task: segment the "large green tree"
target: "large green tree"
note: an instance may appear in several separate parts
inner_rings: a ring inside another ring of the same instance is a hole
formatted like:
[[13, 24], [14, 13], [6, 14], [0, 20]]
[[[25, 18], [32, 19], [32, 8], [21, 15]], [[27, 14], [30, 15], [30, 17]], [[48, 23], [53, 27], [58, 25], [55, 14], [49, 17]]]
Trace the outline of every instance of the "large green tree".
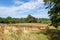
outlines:
[[37, 21], [37, 19], [29, 14], [26, 19], [26, 22], [29, 23], [36, 23]]
[[2, 23], [2, 19], [3, 20], [0, 16], [0, 23]]
[[59, 22], [60, 24], [60, 0], [44, 0], [46, 7], [47, 8], [49, 9], [48, 12], [49, 15], [53, 26], [55, 26], [57, 29]]
[[5, 20], [6, 20], [6, 23], [14, 23], [14, 19], [12, 17], [8, 16]]

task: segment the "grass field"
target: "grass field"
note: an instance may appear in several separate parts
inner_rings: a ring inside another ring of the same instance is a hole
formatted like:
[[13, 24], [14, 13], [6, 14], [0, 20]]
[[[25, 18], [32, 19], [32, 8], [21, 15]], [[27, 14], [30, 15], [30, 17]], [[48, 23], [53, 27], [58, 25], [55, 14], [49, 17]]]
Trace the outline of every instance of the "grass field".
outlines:
[[[28, 27], [26, 27], [27, 25], [30, 25], [30, 26], [48, 26], [48, 24], [39, 24], [39, 23], [38, 24], [37, 23], [19, 23], [19, 24], [0, 24], [0, 40], [49, 40], [50, 36], [48, 36], [48, 33], [50, 33], [49, 31], [46, 33], [46, 31], [47, 29], [45, 29], [44, 30], [42, 29], [42, 30], [38, 29], [36, 30], [36, 28], [32, 28], [32, 29]], [[21, 27], [20, 25], [23, 25], [23, 26], [26, 25], [25, 27]], [[55, 28], [52, 26], [52, 28]], [[31, 30], [34, 29], [34, 30]], [[52, 34], [53, 32], [51, 33]], [[19, 25], [19, 26], [18, 25]], [[50, 26], [49, 26], [50, 27]]]

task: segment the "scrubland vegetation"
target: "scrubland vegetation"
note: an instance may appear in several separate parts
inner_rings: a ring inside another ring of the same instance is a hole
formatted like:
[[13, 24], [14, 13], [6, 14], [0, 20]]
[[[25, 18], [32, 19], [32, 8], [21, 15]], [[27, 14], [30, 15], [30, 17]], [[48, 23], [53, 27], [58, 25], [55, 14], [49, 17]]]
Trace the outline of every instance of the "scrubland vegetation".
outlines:
[[[0, 17], [0, 40], [60, 40], [60, 0], [42, 0], [44, 1], [44, 5], [47, 5], [45, 6], [47, 10], [48, 8], [48, 14], [50, 18], [51, 19], [47, 18], [36, 18], [30, 15], [30, 14], [25, 18], [13, 18], [9, 16], [5, 18]], [[39, 3], [38, 2], [38, 4], [39, 4]], [[3, 9], [4, 9], [4, 8], [3, 7]]]
[[29, 15], [25, 18], [13, 18], [9, 16], [5, 18], [0, 17], [0, 23], [40, 23], [47, 24], [51, 23], [50, 19], [46, 18], [36, 18], [30, 15]]
[[[39, 24], [35, 23], [36, 24], [32, 23], [25, 23], [27, 24], [23, 23], [19, 23], [21, 24], [0, 24], [0, 40], [58, 40], [56, 39], [60, 40], [60, 31], [55, 29], [39, 29], [38, 26], [45, 26], [45, 27], [49, 24], [41, 24], [37, 23]], [[34, 26], [36, 27], [38, 28], [34, 28]], [[32, 25], [32, 29], [31, 27]], [[31, 26], [28, 26], [29, 25]], [[50, 26], [49, 25], [49, 27], [50, 27]], [[33, 31], [33, 29], [34, 29], [34, 30]]]
[[11, 18], [13, 17], [1, 18], [0, 16], [0, 40], [60, 40], [60, 33], [59, 35], [60, 31], [60, 30], [58, 30], [54, 27], [51, 25], [49, 24], [51, 23], [50, 19], [42, 18], [36, 18], [30, 15], [29, 15], [25, 18]]

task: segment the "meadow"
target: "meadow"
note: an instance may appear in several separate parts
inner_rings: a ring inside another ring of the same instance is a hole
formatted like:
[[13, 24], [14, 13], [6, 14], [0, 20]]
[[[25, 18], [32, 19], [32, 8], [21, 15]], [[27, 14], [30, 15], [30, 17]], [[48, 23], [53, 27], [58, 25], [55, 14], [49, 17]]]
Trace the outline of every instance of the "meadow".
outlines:
[[[58, 40], [56, 39], [60, 40], [59, 36], [60, 37], [59, 31], [60, 32], [59, 30], [57, 30], [52, 26], [48, 26], [48, 24], [44, 24], [36, 23], [21, 23], [17, 24], [0, 24], [0, 40]], [[49, 29], [45, 28], [47, 27], [51, 28]], [[41, 27], [42, 27], [42, 28], [41, 29]], [[51, 39], [51, 37], [52, 37], [52, 38]]]

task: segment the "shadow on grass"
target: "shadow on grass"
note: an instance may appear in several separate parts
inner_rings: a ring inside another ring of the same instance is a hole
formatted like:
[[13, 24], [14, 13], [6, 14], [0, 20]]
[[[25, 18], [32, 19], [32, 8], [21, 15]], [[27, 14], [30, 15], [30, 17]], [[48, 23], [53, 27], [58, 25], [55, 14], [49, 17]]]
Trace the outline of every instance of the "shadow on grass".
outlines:
[[47, 35], [49, 40], [60, 40], [60, 30], [55, 30], [57, 29], [53, 30], [46, 30], [43, 34]]
[[43, 30], [36, 32], [30, 32], [33, 34], [43, 34], [47, 36], [48, 40], [60, 40], [60, 30], [55, 29], [51, 29], [49, 30], [48, 28], [47, 30]]

